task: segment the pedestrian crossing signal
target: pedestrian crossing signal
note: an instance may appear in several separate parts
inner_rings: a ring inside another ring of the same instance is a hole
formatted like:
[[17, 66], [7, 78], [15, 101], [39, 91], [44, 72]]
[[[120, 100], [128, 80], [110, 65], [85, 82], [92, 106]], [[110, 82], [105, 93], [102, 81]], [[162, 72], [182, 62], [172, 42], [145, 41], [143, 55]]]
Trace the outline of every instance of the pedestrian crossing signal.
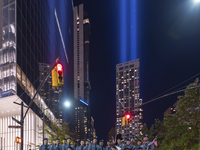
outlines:
[[22, 139], [18, 137], [15, 137], [15, 142], [21, 144], [22, 143]]

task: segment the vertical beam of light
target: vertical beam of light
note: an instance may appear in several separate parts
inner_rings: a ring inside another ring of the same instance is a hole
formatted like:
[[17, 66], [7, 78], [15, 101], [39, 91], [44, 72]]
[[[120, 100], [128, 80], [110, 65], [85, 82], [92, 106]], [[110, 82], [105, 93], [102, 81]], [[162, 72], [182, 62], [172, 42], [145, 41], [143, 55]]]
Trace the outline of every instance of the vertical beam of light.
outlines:
[[48, 44], [51, 54], [52, 55], [47, 56], [50, 57], [50, 63], [53, 63], [56, 58], [55, 49], [56, 51], [55, 44], [55, 39], [54, 41], [55, 34], [54, 19], [54, 13], [55, 5], [55, 1], [48, 1], [49, 5], [49, 13], [48, 11], [49, 15], [49, 23], [48, 21], [49, 27], [49, 29], [50, 33], [49, 31], [50, 40]]
[[126, 53], [127, 55], [127, 27], [126, 29], [127, 25], [126, 12], [127, 7], [126, 4], [127, 4], [126, 1], [127, 0], [120, 0], [120, 8], [121, 6], [120, 11], [120, 40], [121, 38], [120, 42], [120, 46], [121, 58], [121, 62], [125, 62], [127, 60], [126, 55], [127, 57]]
[[67, 62], [68, 63], [69, 63], [66, 50], [63, 38], [60, 26], [57, 15], [56, 8], [55, 10], [55, 14], [56, 20], [58, 27], [61, 38], [62, 43], [65, 55]]
[[71, 0], [71, 2], [73, 10], [74, 12], [74, 5], [73, 0]]
[[137, 0], [131, 0], [131, 6], [130, 4], [131, 14], [131, 19], [130, 17], [131, 21], [131, 33], [130, 31], [131, 37], [131, 44], [130, 42], [131, 46], [130, 45], [131, 49], [131, 60], [137, 59], [137, 8], [136, 10], [137, 6]]

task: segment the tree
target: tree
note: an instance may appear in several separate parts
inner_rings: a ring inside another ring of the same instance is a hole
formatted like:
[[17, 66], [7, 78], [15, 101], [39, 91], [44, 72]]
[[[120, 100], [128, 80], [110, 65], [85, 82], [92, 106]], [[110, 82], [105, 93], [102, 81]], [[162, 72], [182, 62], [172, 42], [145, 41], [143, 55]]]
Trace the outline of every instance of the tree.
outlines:
[[[64, 122], [60, 125], [59, 125], [55, 123], [51, 123], [51, 127], [52, 131], [48, 129], [45, 129], [45, 131], [49, 136], [50, 134], [49, 139], [49, 143], [52, 144], [53, 144], [53, 140], [54, 141], [59, 137], [61, 138], [59, 139], [63, 139], [72, 135], [72, 132], [70, 132], [69, 123]], [[62, 142], [64, 141], [61, 140], [60, 143], [63, 144]]]
[[[159, 150], [179, 149], [184, 150], [192, 150], [198, 149], [198, 145], [200, 126], [200, 110], [194, 108], [198, 108], [200, 104], [200, 88], [195, 88], [197, 89], [193, 89], [186, 91], [185, 90], [185, 95], [181, 96], [178, 97], [179, 100], [178, 100], [175, 114], [168, 114], [164, 116], [163, 124], [161, 126], [163, 127], [158, 130], [160, 130], [158, 134], [161, 138], [161, 142], [159, 148]], [[190, 84], [187, 88], [194, 87], [200, 84], [198, 84], [199, 80], [197, 78], [194, 83]], [[164, 139], [163, 137], [164, 134]]]
[[[175, 149], [180, 150], [196, 150], [199, 148], [200, 128], [200, 108], [199, 110], [200, 102], [200, 88], [194, 88], [196, 89], [192, 89], [185, 91], [184, 95], [180, 96], [178, 96], [178, 100], [176, 108], [176, 113], [174, 114], [166, 114], [162, 122], [161, 121], [157, 119], [155, 120], [155, 124], [151, 126], [150, 130], [149, 131], [145, 123], [144, 126], [142, 130], [142, 133], [148, 133], [150, 142], [155, 136], [156, 135], [157, 137], [158, 147], [155, 147], [155, 150], [171, 150]], [[196, 79], [194, 83], [190, 84], [187, 88], [195, 87], [200, 85], [199, 83], [199, 79]]]
[[155, 134], [157, 138], [158, 147], [155, 147], [155, 150], [159, 150], [161, 143], [164, 138], [166, 134], [166, 129], [163, 123], [164, 122], [162, 122], [158, 119], [156, 119], [155, 122]]
[[153, 141], [155, 137], [155, 134], [158, 132], [154, 129], [156, 128], [154, 126], [156, 125], [152, 125], [149, 131], [149, 141]]
[[[61, 124], [54, 123], [52, 122], [50, 126], [50, 128], [46, 123], [45, 126], [45, 130], [44, 128], [45, 134], [49, 135], [49, 143], [50, 145], [53, 144], [54, 140], [55, 141], [59, 136], [61, 140], [60, 143], [63, 144], [62, 138], [63, 139], [72, 135], [72, 131], [71, 133], [69, 126], [69, 123], [64, 122]], [[41, 137], [39, 137], [40, 139], [43, 134], [43, 126], [40, 126], [39, 129], [39, 136]], [[38, 144], [37, 148], [39, 146]]]
[[154, 136], [153, 136], [155, 133], [154, 125], [151, 126], [150, 130], [148, 130], [148, 128], [146, 124], [144, 123], [142, 128], [141, 131], [142, 134], [139, 135], [139, 137], [136, 137], [135, 140], [137, 143], [138, 139], [142, 138], [140, 139], [143, 139], [143, 136], [147, 134], [149, 138], [149, 140], [153, 140], [154, 138]]
[[149, 132], [146, 124], [144, 122], [142, 130], [140, 131], [142, 131], [142, 135], [148, 134]]

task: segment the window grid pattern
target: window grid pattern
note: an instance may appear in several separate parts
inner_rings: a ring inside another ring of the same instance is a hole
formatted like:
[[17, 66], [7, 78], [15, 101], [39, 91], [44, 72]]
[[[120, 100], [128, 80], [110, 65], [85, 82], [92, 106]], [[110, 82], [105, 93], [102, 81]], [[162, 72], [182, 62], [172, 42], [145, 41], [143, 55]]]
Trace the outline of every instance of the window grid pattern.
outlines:
[[131, 61], [120, 64], [117, 64], [116, 69], [116, 117], [117, 115], [116, 122], [116, 130], [117, 134], [120, 133], [122, 134], [123, 138], [134, 138], [135, 136], [139, 136], [141, 128], [142, 122], [142, 108], [139, 108], [131, 111], [130, 113], [135, 114], [136, 112], [140, 114], [139, 115], [135, 115], [135, 117], [131, 119], [131, 121], [130, 125], [122, 126], [122, 118], [118, 116], [124, 115], [127, 112], [131, 110], [133, 108], [142, 104], [142, 99], [140, 99], [139, 70], [139, 58], [135, 60]]
[[3, 40], [1, 41], [0, 50], [0, 98], [3, 97], [10, 96], [16, 94], [16, 31], [15, 12], [15, 6], [16, 8], [15, 0], [3, 0], [1, 5], [0, 6], [2, 7], [1, 11], [2, 9], [1, 15], [2, 13], [2, 22], [1, 20], [2, 26], [2, 36], [0, 40]]

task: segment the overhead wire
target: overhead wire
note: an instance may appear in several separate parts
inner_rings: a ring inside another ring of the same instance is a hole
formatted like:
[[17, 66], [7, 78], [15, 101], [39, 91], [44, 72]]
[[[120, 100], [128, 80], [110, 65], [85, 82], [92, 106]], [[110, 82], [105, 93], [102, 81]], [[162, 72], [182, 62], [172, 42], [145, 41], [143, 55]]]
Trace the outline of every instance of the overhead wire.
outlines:
[[197, 86], [193, 87], [192, 87], [185, 89], [180, 90], [166, 94], [157, 98], [151, 100], [144, 103], [139, 106], [132, 108], [134, 109], [142, 106], [155, 101], [168, 96], [182, 92], [193, 89], [198, 88], [200, 88], [200, 85]]
[[[162, 95], [167, 92], [168, 92], [173, 89], [188, 81], [194, 78], [194, 77], [198, 77], [196, 76], [200, 75], [200, 73], [197, 74], [186, 80], [182, 82], [167, 90], [156, 96], [151, 99], [153, 99]], [[185, 87], [187, 87], [186, 85]], [[177, 90], [176, 89], [176, 91], [177, 91]]]

